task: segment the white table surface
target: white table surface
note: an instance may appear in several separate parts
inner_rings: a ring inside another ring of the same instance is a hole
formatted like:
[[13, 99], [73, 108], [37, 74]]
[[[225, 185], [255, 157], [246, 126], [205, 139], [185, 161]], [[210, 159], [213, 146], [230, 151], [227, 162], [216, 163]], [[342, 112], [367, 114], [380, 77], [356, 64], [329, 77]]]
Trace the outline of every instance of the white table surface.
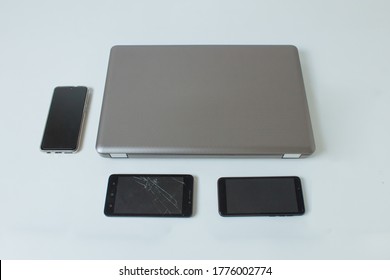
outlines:
[[[16, 1], [2, 0], [0, 4], [0, 119], [2, 152], [0, 194], [0, 259], [293, 259], [390, 259], [390, 148], [390, 1], [307, 1], [260, 1], [161, 0], [123, 1]], [[94, 151], [110, 47], [118, 44], [293, 44], [299, 48], [317, 149], [311, 158], [296, 160], [248, 158], [143, 158], [121, 160], [102, 158]], [[195, 214], [190, 219], [132, 218], [108, 218], [103, 215], [107, 179], [111, 173], [189, 173], [196, 177]], [[273, 176], [296, 175], [302, 177], [307, 213], [300, 217], [221, 218], [217, 211], [216, 181], [221, 176]], [[50, 155], [40, 152], [39, 148], [53, 88], [60, 85], [85, 85], [93, 90], [80, 153], [71, 155]]]

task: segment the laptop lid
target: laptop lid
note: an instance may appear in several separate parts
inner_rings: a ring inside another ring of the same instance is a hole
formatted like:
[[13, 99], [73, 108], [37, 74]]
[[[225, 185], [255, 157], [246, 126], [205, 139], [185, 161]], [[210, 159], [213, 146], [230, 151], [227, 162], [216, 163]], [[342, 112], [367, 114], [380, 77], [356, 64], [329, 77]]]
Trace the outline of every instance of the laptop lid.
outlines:
[[315, 146], [297, 48], [293, 46], [246, 46], [196, 45], [194, 46], [114, 46], [111, 50], [99, 126], [96, 148], [100, 155], [114, 157], [126, 157], [140, 155], [249, 155], [275, 157], [304, 157], [314, 152]]

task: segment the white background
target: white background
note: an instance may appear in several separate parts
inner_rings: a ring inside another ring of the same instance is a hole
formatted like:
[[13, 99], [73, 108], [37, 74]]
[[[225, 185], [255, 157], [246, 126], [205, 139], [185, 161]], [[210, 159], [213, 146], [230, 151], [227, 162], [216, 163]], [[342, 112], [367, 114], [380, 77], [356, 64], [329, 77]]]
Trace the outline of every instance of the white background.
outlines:
[[[388, 280], [390, 275], [388, 268], [390, 261], [386, 260], [288, 260], [274, 260], [270, 261], [256, 260], [140, 260], [93, 260], [43, 260], [8, 260], [2, 262], [1, 276], [3, 280], [37, 279], [43, 280], [94, 279], [99, 280], [114, 279], [187, 279], [221, 279], [234, 280], [247, 279], [282, 280], [289, 279], [310, 280], [314, 279], [323, 280], [333, 279], [337, 280], [352, 279], [365, 279]], [[176, 267], [176, 275], [172, 276], [167, 275], [169, 271], [174, 272]], [[161, 267], [163, 276], [159, 275]], [[247, 270], [243, 267], [254, 267]], [[119, 274], [122, 269], [123, 275]]]
[[[390, 223], [389, 146], [390, 140], [390, 1], [307, 1], [263, 1], [161, 0], [123, 1], [19, 1], [1, 0], [0, 5], [0, 143], [2, 150], [0, 192], [0, 259], [301, 259], [390, 259]], [[110, 48], [118, 44], [294, 44], [299, 49], [317, 148], [316, 153], [310, 158], [298, 160], [213, 158], [152, 158], [116, 160], [100, 157], [94, 149]], [[113, 173], [189, 173], [196, 177], [195, 214], [190, 219], [126, 218], [108, 218], [102, 215], [108, 176]], [[302, 177], [307, 211], [303, 217], [255, 218], [223, 218], [218, 215], [216, 184], [218, 178], [224, 176], [269, 176], [274, 175], [296, 175]], [[53, 89], [60, 85], [85, 85], [92, 89], [81, 152], [71, 155], [46, 155], [39, 148]]]

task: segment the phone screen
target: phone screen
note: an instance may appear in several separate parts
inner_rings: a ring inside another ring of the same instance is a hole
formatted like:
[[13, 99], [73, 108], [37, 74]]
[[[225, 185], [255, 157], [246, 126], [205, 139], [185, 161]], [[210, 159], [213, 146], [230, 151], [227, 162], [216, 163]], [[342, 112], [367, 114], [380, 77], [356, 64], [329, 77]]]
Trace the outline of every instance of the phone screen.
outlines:
[[189, 175], [111, 175], [109, 179], [106, 199], [105, 212], [106, 216], [161, 216], [184, 217], [191, 216], [192, 212], [193, 177]]
[[305, 212], [304, 207], [301, 183], [299, 177], [251, 177], [247, 178], [219, 178], [218, 185], [219, 211], [222, 216], [247, 216], [262, 215], [267, 216], [290, 215], [301, 215]]
[[41, 150], [49, 152], [57, 152], [68, 151], [73, 152], [77, 150], [78, 146], [80, 132], [84, 114], [84, 107], [86, 102], [87, 92], [88, 91], [86, 87], [57, 87], [54, 91], [52, 100], [49, 111], [45, 129], [41, 145]]

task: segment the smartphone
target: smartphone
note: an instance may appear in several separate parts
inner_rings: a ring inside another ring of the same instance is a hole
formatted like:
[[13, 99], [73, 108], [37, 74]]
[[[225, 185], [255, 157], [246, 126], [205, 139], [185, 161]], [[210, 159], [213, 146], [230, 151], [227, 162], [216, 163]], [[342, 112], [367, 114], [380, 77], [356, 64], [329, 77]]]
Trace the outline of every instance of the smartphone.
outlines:
[[132, 216], [155, 217], [190, 217], [192, 214], [193, 190], [193, 177], [190, 175], [136, 175], [114, 174], [109, 177], [104, 212], [105, 216]]
[[88, 91], [87, 87], [77, 86], [79, 87], [55, 87], [47, 119], [42, 141], [41, 146], [41, 150], [50, 153], [72, 153], [77, 151], [79, 147], [80, 135], [84, 117]]
[[220, 178], [218, 181], [218, 198], [219, 212], [221, 216], [278, 216], [301, 215], [305, 213], [304, 203], [300, 178], [295, 176], [290, 177], [240, 177]]

